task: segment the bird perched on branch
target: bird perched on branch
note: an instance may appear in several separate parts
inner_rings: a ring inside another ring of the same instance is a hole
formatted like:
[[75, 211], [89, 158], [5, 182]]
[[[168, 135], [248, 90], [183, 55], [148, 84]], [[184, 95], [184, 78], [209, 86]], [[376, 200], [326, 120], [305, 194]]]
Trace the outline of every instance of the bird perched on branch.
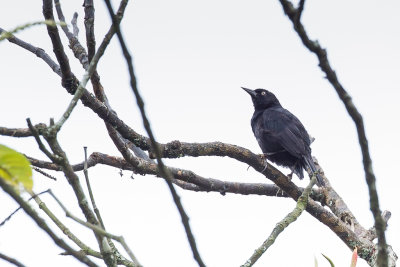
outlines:
[[265, 158], [281, 166], [288, 167], [301, 179], [304, 179], [303, 170], [307, 167], [314, 173], [316, 173], [317, 182], [319, 186], [324, 186], [322, 178], [318, 173], [311, 156], [310, 138], [306, 130], [298, 118], [282, 107], [279, 101], [273, 93], [263, 89], [259, 89], [253, 90], [241, 87], [251, 96], [255, 110], [251, 120], [251, 124], [253, 132], [263, 153]]

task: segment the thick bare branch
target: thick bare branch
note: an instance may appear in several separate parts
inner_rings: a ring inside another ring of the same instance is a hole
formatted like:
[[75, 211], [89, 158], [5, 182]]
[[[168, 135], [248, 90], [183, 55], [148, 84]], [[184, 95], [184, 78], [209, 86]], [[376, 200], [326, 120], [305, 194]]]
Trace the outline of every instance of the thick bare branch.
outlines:
[[[244, 183], [223, 181], [216, 179], [202, 177], [191, 171], [177, 168], [168, 167], [174, 176], [174, 183], [183, 188], [188, 190], [204, 192], [217, 192], [222, 194], [229, 193], [248, 195], [262, 195], [276, 197], [289, 197], [286, 193], [279, 189], [276, 185], [261, 183]], [[156, 171], [156, 166], [151, 164], [151, 162], [134, 167], [122, 158], [108, 155], [94, 151], [88, 158], [88, 168], [96, 166], [98, 164], [102, 164], [120, 169], [133, 171], [142, 175], [147, 174], [157, 175]], [[60, 167], [54, 163], [38, 160], [28, 156], [25, 156], [28, 158], [32, 165], [42, 168], [57, 171], [61, 171]], [[324, 196], [320, 189], [313, 189], [310, 197], [319, 202], [324, 202]], [[84, 163], [80, 163], [72, 165], [73, 171], [82, 171], [84, 168]], [[303, 192], [304, 188], [298, 188]]]

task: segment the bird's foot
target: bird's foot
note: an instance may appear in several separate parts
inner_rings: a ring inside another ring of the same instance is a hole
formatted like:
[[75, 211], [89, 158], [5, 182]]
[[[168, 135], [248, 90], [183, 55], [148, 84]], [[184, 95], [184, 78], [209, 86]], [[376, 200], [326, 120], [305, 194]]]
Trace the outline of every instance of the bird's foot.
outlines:
[[263, 163], [264, 167], [262, 171], [260, 172], [264, 172], [268, 167], [268, 165], [267, 158], [268, 154], [264, 153], [265, 154], [261, 154], [260, 156], [264, 163], [264, 165]]
[[291, 173], [290, 173], [286, 176], [290, 179], [288, 180], [292, 180], [292, 178], [294, 173], [294, 169], [295, 168], [291, 169]]
[[267, 170], [268, 166], [268, 164], [266, 160], [265, 161], [265, 165], [262, 171], [260, 172], [265, 172], [263, 171]]
[[279, 187], [275, 196], [275, 197], [279, 197], [278, 196], [280, 193], [283, 197], [284, 194], [284, 191], [280, 188]]
[[223, 196], [225, 196], [228, 189], [228, 186], [224, 185], [223, 186], [222, 190], [220, 190], [220, 194]]

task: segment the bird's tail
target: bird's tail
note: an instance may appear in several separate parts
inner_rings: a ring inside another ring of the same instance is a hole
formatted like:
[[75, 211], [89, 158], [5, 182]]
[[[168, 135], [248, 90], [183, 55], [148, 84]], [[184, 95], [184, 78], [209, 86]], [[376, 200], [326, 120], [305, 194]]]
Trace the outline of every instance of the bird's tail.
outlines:
[[316, 167], [311, 157], [311, 156], [309, 157], [304, 157], [306, 163], [309, 168], [312, 172], [314, 174], [316, 174], [316, 178], [318, 186], [323, 187], [321, 186], [325, 186], [325, 185], [321, 176], [317, 171]]

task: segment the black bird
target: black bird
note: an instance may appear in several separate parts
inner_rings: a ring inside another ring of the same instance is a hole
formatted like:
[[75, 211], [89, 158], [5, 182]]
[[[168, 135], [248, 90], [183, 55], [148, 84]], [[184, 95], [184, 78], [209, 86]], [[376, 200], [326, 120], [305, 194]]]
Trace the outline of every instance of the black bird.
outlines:
[[[307, 167], [314, 173], [317, 171], [311, 156], [310, 137], [299, 119], [290, 112], [282, 107], [279, 101], [274, 94], [264, 89], [259, 89], [253, 90], [241, 87], [251, 96], [255, 110], [251, 120], [251, 124], [253, 132], [265, 157], [271, 161], [281, 166], [288, 167], [301, 179], [304, 179], [303, 170]], [[317, 172], [317, 182], [319, 186], [325, 186], [321, 177]]]

